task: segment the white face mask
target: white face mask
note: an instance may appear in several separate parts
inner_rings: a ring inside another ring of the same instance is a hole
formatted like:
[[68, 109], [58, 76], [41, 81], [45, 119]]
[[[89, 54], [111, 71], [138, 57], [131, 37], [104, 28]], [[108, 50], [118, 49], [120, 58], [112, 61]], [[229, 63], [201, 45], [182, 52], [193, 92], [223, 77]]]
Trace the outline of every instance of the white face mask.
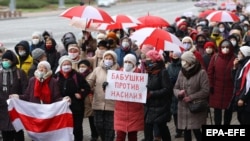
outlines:
[[235, 46], [236, 45], [236, 41], [235, 40], [231, 40], [232, 45]]
[[20, 51], [18, 52], [20, 56], [25, 56], [26, 54], [26, 52], [24, 51]]
[[72, 70], [72, 66], [70, 65], [64, 65], [66, 66], [62, 66], [62, 71], [65, 72], [70, 72]]
[[39, 78], [43, 78], [45, 74], [44, 72], [38, 70], [37, 73]]
[[39, 43], [39, 39], [32, 39], [32, 44], [37, 45]]
[[182, 60], [181, 62], [182, 68], [186, 69], [187, 68], [189, 67], [188, 63], [186, 61]]
[[124, 63], [124, 69], [126, 72], [130, 72], [133, 68], [133, 64], [129, 63]]
[[113, 65], [113, 61], [111, 60], [104, 60], [104, 65], [107, 67], [111, 67]]
[[191, 44], [190, 43], [187, 43], [183, 44], [183, 45], [185, 49], [185, 50], [189, 50], [191, 48]]
[[129, 47], [129, 43], [127, 42], [122, 42], [122, 47], [126, 48]]
[[86, 68], [79, 68], [79, 72], [82, 73], [83, 73], [88, 69]]
[[79, 54], [80, 53], [68, 53], [68, 54], [71, 59], [75, 59]]
[[220, 33], [221, 32], [224, 32], [225, 28], [219, 28]]
[[229, 52], [229, 48], [222, 48], [222, 53], [224, 54], [228, 54]]
[[211, 54], [213, 51], [213, 49], [211, 48], [206, 48], [206, 50], [205, 50], [207, 54]]

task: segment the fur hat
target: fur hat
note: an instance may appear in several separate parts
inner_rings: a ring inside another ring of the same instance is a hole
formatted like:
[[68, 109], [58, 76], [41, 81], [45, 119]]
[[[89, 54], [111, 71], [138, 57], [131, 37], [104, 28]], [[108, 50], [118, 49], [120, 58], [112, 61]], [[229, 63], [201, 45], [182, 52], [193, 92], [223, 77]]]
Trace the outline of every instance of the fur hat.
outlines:
[[209, 47], [210, 47], [214, 49], [215, 49], [215, 45], [216, 46], [214, 42], [210, 41], [209, 41], [205, 43], [204, 48], [205, 49]]
[[103, 55], [103, 58], [108, 55], [112, 55], [114, 59], [114, 62], [117, 62], [117, 57], [116, 53], [112, 50], [110, 50], [106, 51]]
[[239, 48], [239, 49], [244, 56], [245, 57], [250, 56], [250, 46], [243, 46]]
[[65, 56], [60, 57], [59, 62], [58, 62], [60, 67], [61, 67], [62, 63], [67, 60], [68, 62], [69, 60], [72, 64], [72, 59], [67, 55], [63, 55]]
[[98, 33], [96, 39], [105, 39], [106, 37], [107, 36], [103, 33]]
[[37, 67], [42, 66], [40, 65], [44, 65], [47, 69], [47, 71], [51, 70], [51, 66], [48, 61], [42, 61], [40, 62], [39, 62]]
[[44, 55], [46, 55], [44, 50], [40, 48], [37, 48], [32, 51], [32, 56], [34, 60], [37, 60], [42, 59], [40, 58]]
[[107, 38], [111, 38], [115, 40], [117, 40], [117, 37], [115, 33], [114, 32], [110, 32], [107, 34]]
[[159, 61], [163, 61], [163, 57], [160, 53], [159, 55], [159, 52], [155, 50], [151, 50], [146, 53], [146, 57], [151, 59], [151, 60], [155, 62]]
[[135, 55], [131, 54], [128, 54], [124, 57], [123, 62], [128, 61], [132, 62], [135, 68], [137, 60]]
[[190, 64], [193, 64], [197, 61], [195, 55], [194, 56], [193, 52], [189, 51], [187, 51], [183, 53], [181, 57], [181, 59], [186, 61]]
[[97, 46], [98, 47], [102, 46], [108, 49], [109, 49], [108, 42], [106, 40], [103, 40], [99, 41], [99, 42]]

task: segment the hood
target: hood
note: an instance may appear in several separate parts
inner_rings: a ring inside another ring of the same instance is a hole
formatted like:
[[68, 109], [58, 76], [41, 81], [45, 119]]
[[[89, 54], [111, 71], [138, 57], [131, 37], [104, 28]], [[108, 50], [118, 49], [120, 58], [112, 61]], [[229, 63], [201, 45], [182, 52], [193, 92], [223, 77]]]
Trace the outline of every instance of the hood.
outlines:
[[21, 45], [22, 46], [23, 46], [25, 50], [27, 55], [31, 54], [30, 53], [30, 46], [28, 41], [24, 40], [20, 41], [17, 45], [16, 43], [16, 46], [14, 47], [16, 54], [20, 55], [18, 54], [18, 50], [17, 46]]

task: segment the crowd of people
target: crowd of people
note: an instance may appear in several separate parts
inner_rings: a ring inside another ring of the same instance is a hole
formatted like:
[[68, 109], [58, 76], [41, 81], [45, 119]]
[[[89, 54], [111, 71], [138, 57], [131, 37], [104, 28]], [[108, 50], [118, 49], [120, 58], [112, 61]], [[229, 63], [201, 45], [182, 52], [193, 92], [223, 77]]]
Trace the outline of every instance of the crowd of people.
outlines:
[[[184, 141], [191, 141], [193, 133], [197, 141], [202, 141], [201, 127], [206, 124], [207, 114], [212, 107], [214, 114], [213, 120], [215, 125], [230, 125], [232, 118], [233, 112], [237, 112], [237, 119], [241, 125], [250, 125], [250, 97], [248, 77], [250, 52], [250, 21], [240, 7], [234, 13], [240, 17], [240, 21], [235, 23], [223, 22], [211, 22], [203, 17], [189, 17], [183, 16], [177, 17], [174, 23], [167, 27], [160, 27], [179, 38], [183, 45], [183, 51], [166, 51], [160, 52], [153, 46], [149, 44], [138, 44], [129, 37], [138, 29], [130, 28], [127, 32], [122, 29], [118, 29], [98, 32], [96, 38], [90, 31], [82, 30], [80, 39], [71, 32], [67, 32], [61, 37], [62, 49], [54, 39], [52, 32], [46, 31], [42, 32], [34, 32], [31, 37], [31, 43], [25, 39], [16, 44], [13, 51], [0, 46], [1, 67], [0, 76], [0, 129], [4, 141], [24, 141], [24, 130], [16, 132], [10, 121], [8, 113], [8, 106], [6, 100], [10, 98], [17, 98], [34, 103], [47, 104], [62, 100], [69, 101], [73, 117], [73, 133], [75, 141], [83, 141], [83, 119], [88, 117], [91, 133], [91, 141], [95, 141], [99, 138], [103, 141], [125, 141], [127, 137], [129, 141], [137, 141], [137, 135], [138, 131], [144, 131], [144, 141], [171, 141], [171, 135], [167, 124], [173, 119], [176, 129], [176, 138], [184, 137]], [[141, 103], [125, 101], [105, 99], [106, 87], [110, 84], [107, 80], [108, 70], [135, 73], [147, 73], [148, 75], [146, 103]], [[194, 113], [189, 110], [190, 103], [199, 100], [206, 101], [209, 107], [204, 110]]]

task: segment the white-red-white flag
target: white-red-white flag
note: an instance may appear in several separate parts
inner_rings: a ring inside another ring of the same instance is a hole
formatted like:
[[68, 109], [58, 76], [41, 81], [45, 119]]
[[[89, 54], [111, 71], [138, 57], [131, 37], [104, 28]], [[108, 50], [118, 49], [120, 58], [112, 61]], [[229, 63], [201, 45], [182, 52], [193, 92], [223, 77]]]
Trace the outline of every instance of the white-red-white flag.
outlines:
[[50, 104], [39, 104], [28, 102], [19, 99], [11, 98], [9, 104], [8, 109], [11, 120], [14, 127], [16, 131], [23, 129], [27, 131], [27, 133], [32, 140], [37, 141], [73, 141], [73, 124], [72, 113], [70, 109], [69, 108], [68, 102], [64, 101], [61, 101]]

